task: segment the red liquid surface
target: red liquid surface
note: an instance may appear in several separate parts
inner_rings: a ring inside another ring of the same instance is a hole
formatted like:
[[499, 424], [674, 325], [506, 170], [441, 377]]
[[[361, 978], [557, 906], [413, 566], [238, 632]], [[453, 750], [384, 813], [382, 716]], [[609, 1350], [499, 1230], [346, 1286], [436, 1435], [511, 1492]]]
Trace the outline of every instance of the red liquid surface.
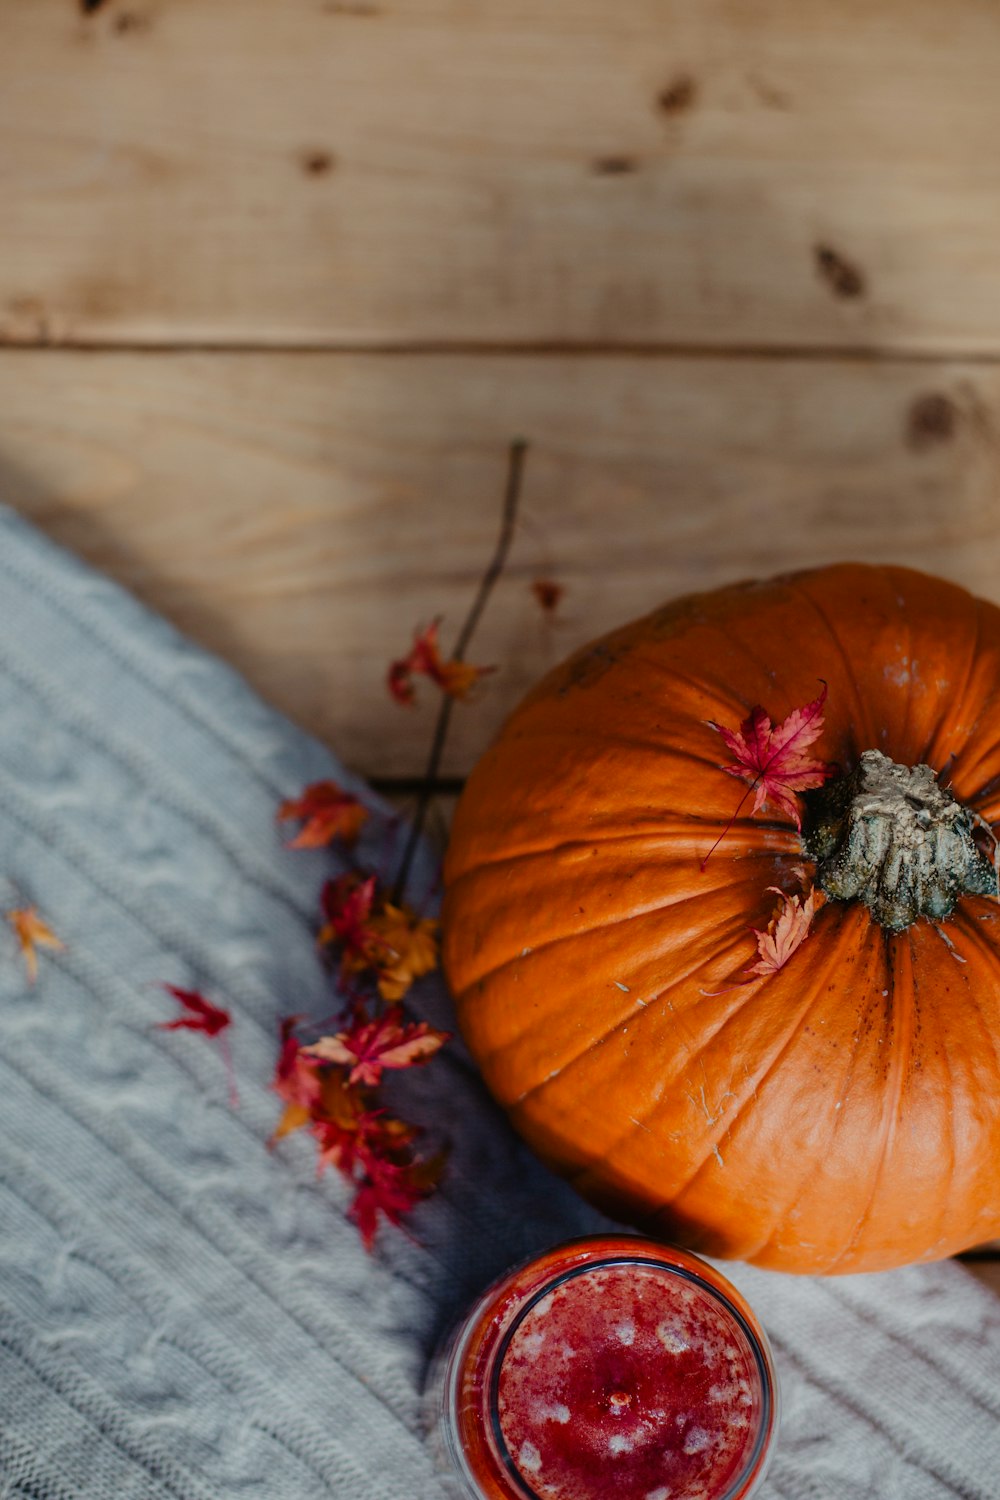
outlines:
[[498, 1393], [499, 1425], [508, 1454], [526, 1485], [543, 1500], [721, 1500], [748, 1464], [761, 1422], [761, 1379], [750, 1342], [731, 1312], [712, 1293], [669, 1270], [634, 1264], [588, 1269], [563, 1281], [534, 1304], [515, 1327], [501, 1364]]

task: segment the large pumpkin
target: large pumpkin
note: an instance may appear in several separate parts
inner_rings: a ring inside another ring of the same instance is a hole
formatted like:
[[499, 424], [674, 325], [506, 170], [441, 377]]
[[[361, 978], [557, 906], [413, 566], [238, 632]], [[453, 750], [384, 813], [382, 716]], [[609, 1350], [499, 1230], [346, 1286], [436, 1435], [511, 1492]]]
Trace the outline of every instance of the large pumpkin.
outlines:
[[[948, 583], [907, 569], [846, 564], [686, 597], [580, 651], [543, 681], [517, 710], [473, 774], [457, 811], [446, 867], [445, 964], [464, 1035], [491, 1089], [539, 1155], [611, 1213], [706, 1252], [799, 1272], [853, 1272], [945, 1256], [1000, 1233], [1000, 914], [989, 824], [1000, 818], [1000, 610]], [[840, 767], [837, 778], [802, 798], [803, 832], [781, 810], [745, 808], [707, 861], [741, 794], [741, 784], [719, 769], [730, 757], [711, 721], [734, 729], [758, 703], [777, 721], [818, 695], [821, 680], [829, 688], [817, 754]], [[827, 894], [802, 945], [772, 975], [746, 976], [777, 903], [773, 889], [802, 892], [812, 882]], [[894, 796], [882, 796], [871, 767], [887, 772]]]

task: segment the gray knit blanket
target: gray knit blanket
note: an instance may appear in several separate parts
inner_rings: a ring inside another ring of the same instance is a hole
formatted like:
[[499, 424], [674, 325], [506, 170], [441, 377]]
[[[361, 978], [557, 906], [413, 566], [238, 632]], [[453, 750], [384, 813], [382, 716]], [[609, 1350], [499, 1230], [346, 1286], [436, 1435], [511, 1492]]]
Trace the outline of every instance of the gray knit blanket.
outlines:
[[[492, 1277], [520, 1258], [604, 1222], [532, 1159], [491, 1104], [459, 1042], [399, 1081], [402, 1110], [452, 1146], [444, 1187], [413, 1216], [414, 1239], [383, 1229], [370, 1256], [345, 1215], [348, 1189], [333, 1172], [316, 1179], [313, 1145], [303, 1134], [266, 1148], [281, 1107], [270, 1088], [280, 1015], [329, 1013], [329, 983], [315, 959], [314, 917], [320, 883], [343, 867], [334, 852], [289, 852], [274, 821], [278, 801], [329, 775], [351, 786], [373, 810], [358, 856], [376, 864], [393, 834], [386, 809], [323, 748], [262, 704], [237, 676], [9, 513], [0, 511], [0, 867], [5, 907], [35, 903], [67, 946], [42, 956], [38, 984], [28, 987], [13, 934], [0, 931], [0, 1498], [27, 1500], [440, 1500], [442, 1490], [422, 1432], [421, 1394], [428, 1358], [442, 1332]], [[1000, 1494], [1000, 1302], [953, 1263], [825, 1281], [726, 1267], [763, 1318], [775, 1346], [784, 1400], [780, 1443], [764, 1493], [787, 1500], [995, 1500]], [[240, 1104], [230, 1107], [220, 1051], [202, 1036], [156, 1028], [177, 1013], [161, 984], [195, 988], [229, 1009]], [[449, 1025], [447, 997], [434, 977], [410, 992], [416, 1008], [437, 1025]], [[426, 856], [416, 886], [434, 884]]]

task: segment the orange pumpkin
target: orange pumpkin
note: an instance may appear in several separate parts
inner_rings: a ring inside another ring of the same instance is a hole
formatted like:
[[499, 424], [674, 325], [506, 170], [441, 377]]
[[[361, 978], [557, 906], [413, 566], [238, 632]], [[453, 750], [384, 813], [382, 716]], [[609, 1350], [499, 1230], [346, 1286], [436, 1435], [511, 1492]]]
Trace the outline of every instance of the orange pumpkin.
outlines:
[[[990, 824], [1000, 819], [1000, 610], [948, 583], [907, 569], [845, 564], [684, 598], [580, 651], [530, 693], [472, 775], [456, 815], [446, 866], [444, 962], [464, 1035], [491, 1089], [539, 1155], [614, 1215], [705, 1252], [798, 1272], [855, 1272], [945, 1256], [1000, 1233], [1000, 917]], [[709, 719], [734, 728], [759, 703], [777, 720], [817, 695], [819, 679], [828, 684], [824, 731], [813, 749], [842, 774], [803, 798], [803, 834], [787, 814], [745, 808], [705, 865], [704, 858], [730, 819], [742, 788], [720, 770], [728, 755]], [[802, 889], [802, 877], [828, 893], [803, 944], [773, 975], [745, 978], [779, 890]], [[871, 749], [897, 763], [895, 802], [857, 780]]]

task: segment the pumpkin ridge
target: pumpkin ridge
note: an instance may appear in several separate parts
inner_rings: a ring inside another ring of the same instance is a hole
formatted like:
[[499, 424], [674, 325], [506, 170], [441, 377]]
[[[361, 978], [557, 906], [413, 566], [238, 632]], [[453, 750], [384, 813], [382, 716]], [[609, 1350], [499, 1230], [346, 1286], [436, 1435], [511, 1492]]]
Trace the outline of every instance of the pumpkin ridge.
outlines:
[[[671, 1205], [677, 1203], [711, 1161], [716, 1161], [714, 1153], [720, 1143], [731, 1131], [750, 1101], [756, 1098], [758, 1088], [794, 1040], [818, 1001], [826, 974], [821, 972], [816, 975], [816, 988], [807, 1000], [803, 1011], [792, 1024], [789, 1032], [779, 1043], [777, 1052], [767, 1063], [763, 1073], [755, 1077], [747, 1074], [742, 1086], [745, 1092], [743, 1098], [738, 1098], [732, 1114], [725, 1116], [726, 1122], [720, 1133], [709, 1141], [705, 1155], [672, 1196], [652, 1209], [651, 1218]], [[689, 1051], [682, 1061], [685, 1074], [698, 1063], [704, 1074], [703, 1054], [731, 1023], [743, 1013], [749, 1003], [760, 998], [764, 985], [778, 976], [770, 976], [757, 984], [747, 986], [743, 1000], [726, 1013], [711, 1034], [703, 1037], [696, 1051]], [[630, 1125], [656, 1134], [651, 1125], [661, 1104], [659, 1099], [639, 1117], [629, 1116]], [[616, 1149], [635, 1132], [631, 1129], [623, 1132], [608, 1150], [612, 1158]], [[575, 1185], [586, 1177], [589, 1167], [583, 1167], [569, 1178]], [[573, 1059], [574, 1063], [586, 1055], [590, 1049], [586, 1048]], [[837, 938], [840, 942], [843, 929], [849, 927], [845, 922]], [[666, 994], [674, 986], [670, 985], [661, 993]]]
[[[642, 910], [634, 910], [588, 926], [563, 933], [532, 946], [530, 954], [516, 953], [467, 980], [463, 986], [452, 989], [455, 1000], [463, 1000], [487, 980], [491, 980], [515, 963], [524, 962], [526, 958], [548, 952], [566, 942], [581, 939], [623, 924], [658, 914], [720, 892], [733, 883], [731, 874], [725, 881], [702, 890], [690, 891], [664, 902], [659, 902]], [[752, 876], [746, 875], [745, 883], [750, 885]]]
[[889, 1007], [894, 1026], [883, 1043], [888, 1051], [891, 1086], [881, 1095], [882, 1105], [879, 1140], [866, 1201], [847, 1244], [825, 1270], [832, 1274], [855, 1249], [871, 1218], [891, 1148], [895, 1140], [909, 1066], [913, 1053], [915, 1007], [914, 1000], [914, 962], [912, 929], [885, 937], [886, 953], [905, 957], [905, 982], [901, 982], [900, 963], [889, 962]]
[[[952, 919], [957, 929], [962, 932], [975, 948], [993, 963], [997, 961], [997, 949], [989, 944], [979, 927], [975, 925], [969, 913], [957, 910]], [[969, 994], [970, 1009], [975, 1013], [979, 1028], [988, 1040], [1000, 1073], [1000, 1042], [984, 1016], [982, 1009], [970, 987]]]
[[857, 673], [832, 622], [821, 605], [797, 578], [792, 578], [787, 581], [796, 596], [806, 602], [821, 622], [841, 662], [845, 678], [853, 695], [857, 717], [852, 749], [854, 753], [851, 758], [856, 758], [862, 742], [872, 745], [877, 743], [878, 737], [871, 726], [867, 724], [867, 712], [857, 685]]
[[[971, 638], [972, 644], [966, 660], [961, 689], [951, 695], [952, 710], [948, 717], [953, 718], [964, 710], [966, 696], [969, 690], [980, 651], [982, 636], [982, 613], [979, 600], [975, 598], [975, 627]], [[932, 738], [928, 745], [926, 754], [921, 754], [920, 759], [930, 762], [931, 756], [941, 764], [945, 764], [950, 754], [960, 755], [971, 739], [971, 735], [966, 735], [966, 743], [958, 752], [950, 751], [944, 756], [936, 743], [943, 729], [947, 726], [948, 719], [942, 717]], [[975, 799], [968, 799], [973, 805]]]
[[[499, 865], [517, 864], [534, 858], [546, 858], [561, 851], [596, 844], [607, 846], [620, 843], [633, 847], [648, 843], [682, 843], [686, 839], [693, 845], [714, 833], [728, 829], [726, 852], [735, 858], [802, 856], [800, 837], [790, 822], [747, 815], [730, 824], [721, 817], [710, 821], [687, 813], [676, 816], [675, 828], [651, 828], [641, 832], [594, 833], [579, 839], [561, 838], [554, 842], [514, 850], [506, 849], [489, 858], [481, 859], [450, 878], [449, 888], [457, 887], [462, 881]], [[785, 852], [764, 841], [776, 833], [787, 833], [793, 837], [794, 845]], [[700, 863], [700, 850], [692, 850], [694, 860]]]
[[[941, 1195], [941, 1204], [936, 1228], [938, 1235], [937, 1244], [945, 1237], [950, 1213], [956, 1163], [958, 1158], [956, 1125], [954, 1108], [942, 1111], [947, 1124], [948, 1151], [949, 1155], [947, 1171], [942, 1175], [947, 1188]], [[955, 1076], [944, 1031], [942, 1008], [936, 1007], [939, 1013], [938, 1028], [941, 1043], [938, 1056], [947, 1076], [947, 1098], [954, 1098]], [[916, 978], [914, 984], [915, 1004], [918, 988]], [[984, 1020], [981, 1028], [988, 1032]], [[1000, 1054], [996, 1059], [1000, 1069]], [[935, 1008], [930, 1006], [932, 1014]]]
[[[841, 1106], [845, 1102], [855, 1075], [860, 1049], [858, 1044], [845, 1049], [847, 1060], [836, 1094]], [[772, 1225], [765, 1239], [760, 1240], [746, 1253], [745, 1258], [752, 1263], [760, 1263], [761, 1258], [774, 1245], [782, 1225]], [[787, 1204], [784, 1215], [785, 1221], [801, 1200], [803, 1191], [809, 1184], [809, 1173], [812, 1168], [810, 1163], [809, 1168], [800, 1178], [794, 1194]], [[844, 1120], [843, 1111], [834, 1109], [829, 1138], [830, 1150]], [[749, 1101], [741, 1102], [730, 1123], [731, 1129]], [[756, 1099], [756, 1086], [750, 1097]], [[818, 1273], [824, 1275], [827, 1268]], [[856, 925], [861, 918], [855, 918]], [[844, 918], [849, 914], [845, 911]]]
[[[715, 1157], [713, 1151], [726, 1136], [730, 1135], [751, 1101], [758, 1099], [760, 1089], [778, 1066], [798, 1037], [821, 998], [828, 976], [824, 966], [817, 971], [802, 1008], [761, 1073], [749, 1076], [743, 1086], [743, 1098], [738, 1097], [732, 1111], [727, 1117], [725, 1127], [713, 1141], [702, 1162], [671, 1198], [670, 1202], [679, 1206], [681, 1198], [693, 1186], [701, 1173]], [[841, 923], [832, 952], [824, 958], [824, 963], [834, 962], [841, 948], [856, 940], [854, 924], [845, 921]], [[741, 1013], [742, 1007], [728, 1015], [725, 1021], [689, 1061], [700, 1059], [701, 1055], [730, 1022]], [[759, 997], [766, 986], [779, 978], [777, 974], [764, 978], [755, 991], [755, 997]], [[752, 1253], [757, 1254], [768, 1245], [781, 1224], [774, 1226], [766, 1241]], [[799, 1186], [805, 1181], [805, 1172]]]
[[[632, 648], [630, 659], [690, 691], [696, 696], [714, 699], [717, 706], [712, 710], [713, 715], [723, 719], [730, 717], [745, 717], [753, 703], [745, 694], [728, 691], [724, 683], [706, 677], [699, 679], [679, 670], [677, 666], [639, 648]], [[763, 677], [770, 678], [769, 669], [747, 649], [741, 638], [727, 635], [722, 626], [713, 621], [700, 622], [700, 629], [713, 631], [720, 635], [727, 646], [739, 645]], [[701, 714], [690, 713], [691, 723], [705, 722]]]
[[[669, 756], [672, 760], [689, 761], [700, 768], [714, 770], [719, 768], [718, 754], [701, 756], [696, 751], [680, 748], [668, 739], [658, 740], [605, 734], [599, 731], [591, 732], [588, 727], [587, 740], [594, 745], [621, 747], [626, 751], [644, 750], [659, 756]], [[547, 728], [537, 731], [531, 726], [518, 723], [511, 728], [511, 740], [522, 744], [550, 740], [566, 740], [579, 744], [581, 739], [579, 727], [559, 728]], [[684, 716], [692, 727], [702, 725], [706, 722], [693, 713], [675, 716], [675, 724]]]
[[[563, 1078], [569, 1071], [612, 1037], [624, 1025], [631, 1024], [634, 1019], [649, 1011], [651, 1007], [696, 974], [704, 961], [700, 958], [691, 968], [673, 978], [649, 1000], [644, 1002], [637, 998], [636, 1006], [621, 1017], [601, 1035], [591, 1038], [583, 1048], [569, 1057], [553, 1071], [531, 1086], [513, 1101], [514, 1106], [520, 1107], [540, 1089], [558, 1078]], [[736, 1015], [753, 995], [748, 992], [743, 1001], [724, 1017], [712, 1035], [718, 1034], [732, 1017]], [[684, 1065], [698, 1055], [689, 1053]], [[713, 1037], [709, 1037], [705, 1041], [706, 1047]]]

